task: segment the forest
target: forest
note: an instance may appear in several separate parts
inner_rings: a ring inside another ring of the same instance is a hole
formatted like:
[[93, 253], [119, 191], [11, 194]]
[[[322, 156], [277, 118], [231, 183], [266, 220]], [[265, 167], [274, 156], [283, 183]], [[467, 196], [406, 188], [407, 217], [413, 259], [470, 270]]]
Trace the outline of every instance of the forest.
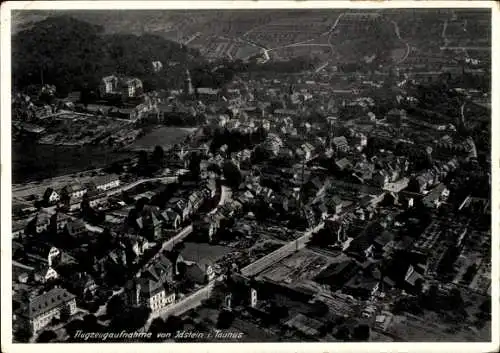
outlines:
[[[146, 89], [150, 86], [173, 84], [184, 72], [186, 67], [171, 68], [167, 64], [173, 62], [182, 63], [191, 67], [205, 62], [198, 51], [181, 46], [179, 43], [167, 40], [159, 36], [147, 34], [139, 36], [128, 34], [105, 34], [102, 26], [90, 24], [68, 16], [53, 16], [39, 22], [32, 27], [15, 34], [12, 39], [12, 70], [14, 87], [20, 91], [32, 84], [56, 84], [58, 95], [63, 96], [72, 91], [97, 88], [101, 78], [111, 74], [117, 74], [141, 77]], [[152, 61], [161, 61], [166, 69], [157, 74], [153, 71]]]

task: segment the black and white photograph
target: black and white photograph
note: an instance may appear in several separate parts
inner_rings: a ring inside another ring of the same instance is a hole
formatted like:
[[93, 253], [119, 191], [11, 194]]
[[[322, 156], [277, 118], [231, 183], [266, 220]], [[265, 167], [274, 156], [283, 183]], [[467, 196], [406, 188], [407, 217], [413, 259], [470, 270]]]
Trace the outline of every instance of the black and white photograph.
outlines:
[[8, 284], [2, 280], [2, 308], [8, 304], [9, 335], [11, 343], [101, 343], [172, 343], [172, 352], [183, 343], [330, 343], [329, 349], [336, 352], [335, 343], [498, 342], [498, 319], [491, 305], [498, 307], [498, 264], [498, 203], [492, 197], [499, 160], [492, 161], [492, 119], [493, 61], [493, 2], [447, 2], [441, 6], [384, 6], [364, 6], [360, 0], [341, 8], [325, 1], [322, 7], [286, 1], [274, 7], [252, 4], [214, 7], [179, 5], [171, 9], [166, 1], [139, 8], [104, 7], [99, 4], [58, 8], [55, 2], [33, 2], [29, 5], [2, 7], [10, 36], [2, 38], [2, 85], [8, 80], [8, 92], [2, 88], [2, 200], [2, 249], [2, 279], [8, 271]]

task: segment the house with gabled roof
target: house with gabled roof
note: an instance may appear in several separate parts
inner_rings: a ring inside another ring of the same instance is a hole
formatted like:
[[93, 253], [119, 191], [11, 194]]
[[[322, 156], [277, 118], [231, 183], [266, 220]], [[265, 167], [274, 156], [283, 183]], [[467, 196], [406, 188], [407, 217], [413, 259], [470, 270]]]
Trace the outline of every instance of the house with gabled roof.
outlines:
[[136, 220], [137, 225], [140, 231], [140, 234], [147, 239], [156, 239], [160, 238], [162, 234], [161, 229], [163, 222], [163, 218], [161, 214], [160, 210], [157, 206], [145, 205], [139, 216]]
[[[194, 276], [192, 279], [196, 280], [200, 283], [203, 283], [207, 281], [212, 281], [216, 276], [216, 262], [231, 251], [231, 250], [223, 246], [211, 245], [204, 243], [198, 243], [186, 242], [177, 259], [176, 263], [182, 262], [187, 265], [188, 276], [190, 274]], [[204, 276], [198, 276], [197, 273], [202, 273]]]
[[191, 213], [191, 209], [190, 205], [188, 201], [182, 198], [175, 197], [168, 201], [167, 207], [172, 209], [178, 213], [181, 217], [182, 222], [184, 222], [190, 217]]
[[33, 225], [32, 229], [38, 234], [42, 233], [48, 230], [51, 223], [51, 217], [54, 215], [43, 208], [42, 210], [40, 210], [32, 221], [32, 225]]
[[118, 175], [114, 174], [105, 174], [107, 175], [97, 177], [97, 178], [92, 181], [95, 185], [97, 190], [100, 191], [104, 191], [112, 189], [120, 186], [120, 180]]
[[161, 214], [165, 223], [165, 225], [169, 228], [174, 229], [174, 230], [179, 228], [182, 221], [181, 216], [171, 208], [168, 208], [168, 209], [162, 212]]
[[71, 221], [71, 217], [65, 214], [60, 212], [56, 212], [51, 218], [50, 223], [51, 221], [51, 228], [53, 232], [59, 233], [63, 232], [67, 223]]
[[174, 272], [174, 265], [163, 253], [156, 257], [154, 263], [139, 273], [138, 277], [131, 280], [126, 284], [125, 288], [127, 295], [127, 302], [132, 306], [143, 305], [149, 307], [153, 313], [159, 312], [166, 307], [175, 303], [176, 297], [173, 278]]
[[46, 283], [52, 280], [59, 278], [59, 276], [55, 269], [50, 266], [46, 265], [45, 264], [42, 268], [35, 272], [34, 276], [35, 281], [42, 283]]
[[26, 252], [27, 256], [33, 259], [38, 262], [52, 266], [60, 259], [62, 255], [61, 251], [57, 248], [47, 243], [39, 241], [36, 241], [29, 244], [26, 248]]
[[72, 184], [67, 185], [62, 189], [61, 193], [65, 193], [70, 196], [70, 198], [76, 199], [81, 198], [86, 194], [88, 190], [86, 186], [79, 183], [74, 183]]
[[48, 200], [49, 204], [52, 204], [50, 205], [57, 203], [60, 199], [60, 195], [53, 189], [49, 187], [46, 190], [43, 197], [44, 200]]
[[87, 233], [87, 229], [85, 224], [82, 220], [78, 219], [76, 219], [71, 221], [66, 224], [66, 231], [69, 236], [73, 238], [79, 238], [86, 234]]

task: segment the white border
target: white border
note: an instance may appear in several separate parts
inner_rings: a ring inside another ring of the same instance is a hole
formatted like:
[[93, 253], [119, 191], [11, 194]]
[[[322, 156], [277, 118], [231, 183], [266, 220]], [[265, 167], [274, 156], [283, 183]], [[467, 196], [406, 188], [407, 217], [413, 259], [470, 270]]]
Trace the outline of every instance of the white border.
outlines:
[[332, 8], [491, 8], [493, 33], [492, 40], [492, 63], [500, 61], [500, 54], [497, 49], [500, 42], [500, 2], [488, 1], [250, 1], [51, 1], [42, 1], [22, 2], [2, 2], [1, 11], [1, 88], [0, 92], [1, 124], [0, 150], [1, 154], [1, 273], [1, 297], [2, 301], [1, 332], [2, 352], [39, 352], [47, 348], [48, 352], [84, 351], [95, 348], [99, 351], [131, 352], [173, 350], [180, 352], [200, 351], [215, 352], [236, 349], [240, 352], [351, 352], [490, 352], [499, 351], [499, 271], [499, 231], [500, 221], [499, 212], [500, 160], [500, 146], [494, 137], [493, 132], [500, 132], [500, 123], [498, 114], [500, 107], [499, 66], [492, 66], [492, 187], [492, 328], [493, 341], [489, 343], [380, 343], [373, 342], [360, 343], [202, 343], [169, 344], [168, 348], [163, 344], [126, 343], [122, 344], [58, 344], [12, 344], [11, 269], [11, 241], [9, 236], [11, 232], [11, 111], [10, 46], [11, 26], [10, 11], [23, 9], [28, 10], [87, 9], [187, 9], [268, 9], [291, 8], [299, 9]]

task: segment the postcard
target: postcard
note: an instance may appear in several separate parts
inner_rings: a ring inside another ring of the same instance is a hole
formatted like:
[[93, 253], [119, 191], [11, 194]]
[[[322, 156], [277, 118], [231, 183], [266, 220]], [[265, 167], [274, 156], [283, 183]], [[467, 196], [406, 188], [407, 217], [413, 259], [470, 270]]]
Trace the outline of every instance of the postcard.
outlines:
[[493, 132], [499, 130], [499, 113], [498, 44], [499, 4], [491, 1], [199, 1], [189, 2], [171, 1], [38, 1], [3, 3], [1, 12], [2, 304], [2, 352], [90, 350], [105, 351], [267, 351], [271, 352], [404, 351], [488, 352], [498, 350], [499, 262], [499, 147]]

